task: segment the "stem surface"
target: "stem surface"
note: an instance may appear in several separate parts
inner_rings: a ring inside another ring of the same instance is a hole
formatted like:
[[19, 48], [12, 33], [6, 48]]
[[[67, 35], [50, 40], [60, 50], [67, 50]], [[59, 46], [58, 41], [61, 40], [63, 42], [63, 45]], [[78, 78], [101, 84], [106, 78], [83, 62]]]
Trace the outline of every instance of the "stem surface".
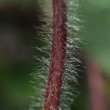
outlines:
[[52, 45], [52, 49], [50, 61], [50, 65], [49, 69], [48, 80], [46, 92], [45, 102], [44, 106], [44, 110], [58, 110], [59, 103], [60, 99], [61, 88], [62, 84], [62, 78], [64, 67], [66, 51], [66, 41], [67, 35], [67, 31], [66, 27], [67, 29], [66, 23], [67, 19], [66, 8], [66, 4], [64, 0], [53, 0], [53, 28]]

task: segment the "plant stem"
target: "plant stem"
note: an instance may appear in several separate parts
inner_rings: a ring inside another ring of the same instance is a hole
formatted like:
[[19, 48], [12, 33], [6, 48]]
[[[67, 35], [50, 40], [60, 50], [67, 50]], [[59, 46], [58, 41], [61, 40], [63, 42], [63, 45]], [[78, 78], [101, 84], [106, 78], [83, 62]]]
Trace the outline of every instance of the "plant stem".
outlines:
[[101, 74], [101, 70], [98, 64], [94, 61], [91, 61], [91, 60], [87, 62], [87, 66], [88, 76], [88, 83], [90, 91], [91, 103], [92, 110], [107, 110], [106, 105], [107, 107], [106, 103], [104, 91], [103, 84], [103, 80]]
[[60, 99], [61, 88], [62, 82], [62, 78], [64, 67], [66, 51], [66, 45], [67, 31], [66, 20], [67, 22], [66, 7], [66, 2], [65, 4], [64, 0], [53, 0], [53, 30], [52, 45], [52, 49], [50, 61], [50, 65], [48, 77], [47, 89], [46, 90], [46, 95], [45, 99], [44, 110], [58, 110], [59, 103]]

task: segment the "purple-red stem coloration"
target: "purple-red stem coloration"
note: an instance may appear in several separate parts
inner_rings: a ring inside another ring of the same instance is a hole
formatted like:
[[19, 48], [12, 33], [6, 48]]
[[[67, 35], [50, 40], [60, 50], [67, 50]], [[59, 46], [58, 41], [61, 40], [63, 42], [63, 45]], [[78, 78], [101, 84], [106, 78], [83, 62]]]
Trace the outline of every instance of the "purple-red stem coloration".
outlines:
[[101, 70], [99, 66], [96, 62], [92, 61], [88, 61], [87, 65], [88, 77], [88, 83], [90, 91], [91, 103], [92, 110], [107, 110], [106, 106], [105, 93], [104, 95], [103, 80], [101, 74]]
[[51, 54], [50, 65], [48, 77], [47, 89], [46, 90], [46, 95], [45, 99], [44, 110], [58, 110], [59, 103], [60, 99], [61, 88], [62, 82], [62, 78], [64, 67], [65, 58], [66, 52], [66, 41], [67, 35], [67, 31], [66, 27], [67, 29], [66, 23], [67, 19], [66, 8], [66, 4], [64, 0], [53, 0], [53, 31], [52, 46], [52, 50]]

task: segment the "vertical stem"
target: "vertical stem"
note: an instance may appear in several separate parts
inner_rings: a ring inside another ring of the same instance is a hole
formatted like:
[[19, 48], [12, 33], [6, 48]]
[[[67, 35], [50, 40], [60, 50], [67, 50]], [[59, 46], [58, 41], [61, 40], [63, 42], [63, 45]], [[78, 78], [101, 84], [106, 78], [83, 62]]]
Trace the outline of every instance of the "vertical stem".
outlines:
[[92, 61], [88, 61], [87, 66], [88, 75], [88, 79], [89, 83], [88, 81], [89, 85], [88, 83], [90, 91], [91, 102], [92, 110], [106, 110], [107, 109], [106, 106], [105, 95], [104, 97], [105, 93], [104, 95], [103, 80], [101, 75], [101, 71], [99, 66], [96, 62]]
[[67, 36], [66, 23], [67, 19], [66, 12], [66, 2], [65, 4], [64, 0], [53, 0], [53, 28], [52, 45], [52, 49], [50, 61], [50, 65], [48, 77], [48, 81], [47, 85], [45, 101], [44, 108], [44, 110], [58, 110], [59, 103], [60, 99], [60, 95], [62, 82], [62, 75], [64, 68], [65, 57], [66, 51], [65, 53], [66, 49], [66, 40]]

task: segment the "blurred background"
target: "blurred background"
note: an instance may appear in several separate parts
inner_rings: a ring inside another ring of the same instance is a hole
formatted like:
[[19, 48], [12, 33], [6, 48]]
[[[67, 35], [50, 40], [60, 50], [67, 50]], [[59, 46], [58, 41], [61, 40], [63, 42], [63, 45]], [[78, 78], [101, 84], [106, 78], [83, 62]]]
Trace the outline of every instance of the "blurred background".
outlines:
[[[102, 82], [104, 87], [104, 91], [107, 102], [108, 110], [110, 109], [110, 0], [81, 0], [82, 4], [81, 9], [83, 21], [82, 24], [83, 24], [83, 28], [80, 34], [81, 39], [84, 41], [83, 50], [84, 48], [87, 53], [87, 57], [88, 55], [93, 61], [95, 60], [100, 67], [101, 72], [100, 73], [102, 76]], [[94, 83], [96, 79], [94, 77], [93, 81]], [[97, 83], [96, 84], [97, 86]]]

